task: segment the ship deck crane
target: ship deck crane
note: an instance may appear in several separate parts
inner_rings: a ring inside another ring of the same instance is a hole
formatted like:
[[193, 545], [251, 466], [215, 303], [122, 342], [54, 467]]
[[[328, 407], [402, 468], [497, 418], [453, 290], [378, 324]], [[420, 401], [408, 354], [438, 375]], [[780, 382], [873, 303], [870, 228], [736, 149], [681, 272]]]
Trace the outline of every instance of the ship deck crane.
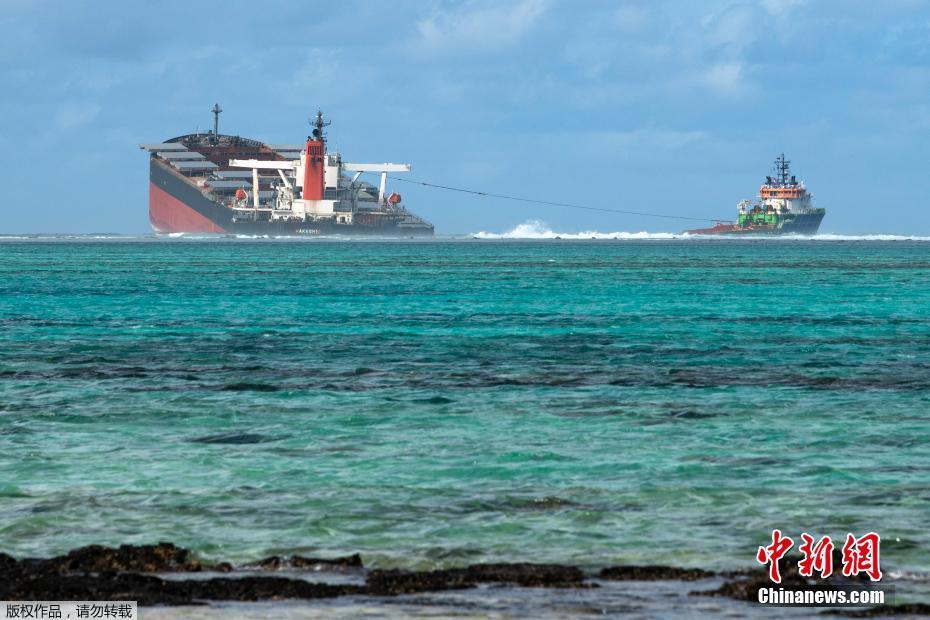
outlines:
[[361, 174], [367, 172], [376, 173], [380, 173], [380, 178], [378, 204], [383, 204], [387, 175], [388, 172], [411, 172], [411, 164], [400, 164], [388, 163], [374, 164], [352, 163], [342, 163], [343, 168], [357, 172], [353, 179], [354, 183]]
[[[301, 164], [300, 160], [280, 161], [275, 161], [251, 159], [233, 159], [228, 162], [231, 167], [251, 168], [253, 172], [253, 188], [258, 186], [258, 169], [271, 170], [277, 170], [282, 179], [287, 187], [291, 186], [284, 171], [292, 170], [296, 178], [300, 178], [298, 170]], [[383, 204], [384, 196], [386, 189], [386, 181], [388, 172], [411, 172], [411, 164], [379, 163], [341, 163], [342, 168], [356, 172], [353, 178], [354, 183], [362, 173], [380, 173], [378, 204]], [[257, 209], [258, 205], [257, 192], [253, 192], [253, 204]]]
[[252, 195], [254, 208], [259, 208], [258, 179], [258, 169], [267, 169], [277, 170], [285, 185], [290, 189], [291, 185], [284, 171], [291, 170], [295, 172], [300, 163], [299, 160], [287, 161], [274, 161], [251, 159], [243, 160], [233, 159], [228, 162], [231, 167], [252, 168], [253, 184], [253, 190]]

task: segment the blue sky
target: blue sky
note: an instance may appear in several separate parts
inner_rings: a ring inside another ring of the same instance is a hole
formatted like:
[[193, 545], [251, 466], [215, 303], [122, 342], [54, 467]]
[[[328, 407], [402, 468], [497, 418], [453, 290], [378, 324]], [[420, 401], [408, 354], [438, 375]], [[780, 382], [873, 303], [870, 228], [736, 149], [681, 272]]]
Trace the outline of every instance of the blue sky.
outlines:
[[[320, 107], [333, 119], [329, 142], [354, 161], [404, 161], [414, 164], [411, 178], [490, 191], [613, 208], [686, 216], [733, 217], [737, 200], [754, 194], [776, 155], [784, 150], [827, 214], [821, 232], [930, 234], [930, 3], [911, 0], [794, 0], [605, 2], [408, 0], [403, 2], [47, 2], [40, 0], [0, 0], [0, 167], [5, 195], [0, 208], [0, 232], [147, 232], [147, 160], [137, 146], [210, 126], [213, 102], [222, 104], [221, 130], [273, 142], [299, 142], [308, 134], [307, 117]], [[527, 220], [541, 219], [556, 231], [678, 231], [690, 223], [486, 200], [397, 183], [409, 207], [445, 232], [506, 231]]]

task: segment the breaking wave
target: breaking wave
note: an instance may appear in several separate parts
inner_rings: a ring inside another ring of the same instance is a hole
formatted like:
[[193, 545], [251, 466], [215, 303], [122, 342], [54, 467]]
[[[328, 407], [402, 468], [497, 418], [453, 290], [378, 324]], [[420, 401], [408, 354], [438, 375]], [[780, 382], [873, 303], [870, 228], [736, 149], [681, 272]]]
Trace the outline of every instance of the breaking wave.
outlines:
[[121, 241], [148, 238], [155, 238], [151, 234], [143, 236], [139, 235], [116, 233], [40, 233], [10, 234], [0, 233], [0, 241], [16, 241], [20, 240], [31, 241], [56, 240], [116, 240]]
[[610, 239], [624, 239], [633, 240], [648, 239], [661, 240], [684, 239], [707, 239], [776, 241], [791, 240], [838, 241], [930, 241], [930, 236], [879, 234], [853, 235], [829, 234], [806, 235], [756, 236], [751, 237], [741, 236], [694, 235], [686, 233], [654, 232], [601, 232], [597, 231], [569, 232], [555, 232], [545, 223], [539, 220], [529, 220], [504, 233], [478, 232], [471, 235], [477, 239], [561, 239], [565, 240]]
[[846, 235], [828, 233], [809, 236], [804, 235], [758, 236], [731, 236], [695, 235], [679, 232], [630, 232], [626, 231], [608, 232], [592, 231], [570, 232], [556, 232], [543, 221], [533, 219], [518, 225], [508, 232], [499, 233], [483, 231], [467, 235], [448, 235], [438, 234], [433, 237], [411, 238], [407, 237], [363, 235], [359, 236], [333, 234], [316, 236], [207, 233], [127, 234], [113, 233], [91, 234], [54, 234], [46, 233], [24, 234], [0, 234], [0, 242], [41, 241], [117, 241], [121, 242], [208, 241], [224, 242], [241, 240], [286, 242], [291, 241], [311, 242], [316, 241], [393, 241], [398, 242], [415, 241], [456, 241], [470, 238], [488, 240], [545, 240], [549, 239], [580, 240], [714, 240], [722, 241], [749, 240], [760, 242], [801, 241], [895, 241], [930, 242], [930, 236], [883, 234]]
[[685, 233], [647, 232], [608, 232], [588, 231], [573, 233], [561, 233], [552, 231], [548, 225], [538, 220], [530, 220], [517, 226], [511, 231], [504, 233], [478, 232], [472, 236], [479, 239], [628, 239], [681, 239], [693, 237]]

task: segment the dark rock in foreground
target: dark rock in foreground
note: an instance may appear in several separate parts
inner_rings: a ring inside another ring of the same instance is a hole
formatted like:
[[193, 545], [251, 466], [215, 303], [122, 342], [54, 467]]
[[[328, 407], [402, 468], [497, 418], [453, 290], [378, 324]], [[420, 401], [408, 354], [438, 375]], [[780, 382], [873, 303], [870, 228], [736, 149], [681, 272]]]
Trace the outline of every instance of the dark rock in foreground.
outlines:
[[162, 542], [155, 545], [123, 545], [118, 548], [111, 548], [98, 545], [92, 545], [73, 550], [66, 555], [39, 561], [44, 569], [60, 572], [103, 572], [107, 571], [130, 572], [197, 572], [208, 570], [225, 572], [232, 569], [230, 564], [205, 565], [193, 557], [189, 550], [177, 547], [171, 543]]
[[[799, 591], [810, 591], [829, 590], [839, 586], [856, 584], [860, 586], [869, 583], [866, 577], [846, 578], [836, 572], [826, 579], [804, 577], [800, 574], [798, 566], [798, 557], [783, 557], [779, 562], [779, 570], [782, 580], [780, 584], [773, 584], [768, 575], [768, 568], [759, 566], [751, 570], [728, 574], [730, 579], [722, 584], [718, 590], [693, 592], [689, 594], [699, 596], [723, 596], [743, 601], [758, 602], [758, 593], [761, 588], [779, 587]], [[842, 564], [841, 558], [835, 556], [834, 567]]]
[[[146, 573], [176, 573], [209, 571], [228, 572], [233, 569], [229, 563], [205, 564], [196, 559], [190, 551], [166, 542], [155, 545], [125, 545], [115, 548], [93, 545], [74, 550], [65, 555], [46, 559], [25, 559], [20, 561], [0, 553], [0, 600], [136, 600], [142, 605], [185, 605], [211, 601], [253, 601], [283, 599], [319, 599], [366, 592], [366, 587], [360, 586], [321, 584], [279, 577], [260, 577], [216, 578], [204, 580], [166, 580]], [[362, 560], [357, 555], [332, 560], [333, 564], [360, 566]], [[301, 557], [294, 565], [317, 565], [331, 561]]]
[[356, 553], [352, 555], [327, 559], [306, 557], [298, 555], [286, 556], [270, 556], [256, 562], [245, 564], [243, 568], [255, 569], [274, 570], [290, 568], [310, 568], [331, 567], [354, 568], [363, 569], [363, 563], [360, 555]]
[[465, 568], [428, 571], [377, 570], [371, 571], [368, 576], [368, 586], [372, 594], [390, 595], [467, 588], [483, 583], [496, 583], [509, 584], [525, 587], [589, 587], [593, 584], [586, 584], [583, 572], [576, 567], [546, 564], [518, 563], [514, 564], [486, 564], [472, 565]]
[[30, 576], [0, 585], [0, 593], [4, 600], [135, 600], [141, 605], [180, 605], [201, 604], [211, 601], [238, 601], [249, 602], [282, 599], [316, 599], [363, 593], [367, 590], [362, 586], [319, 584], [301, 580], [276, 577], [249, 577], [178, 581], [131, 573], [102, 573], [75, 575], [46, 575]]
[[609, 567], [602, 569], [598, 575], [602, 579], [620, 581], [645, 581], [668, 580], [693, 581], [713, 577], [715, 573], [700, 569], [690, 569], [651, 565], [640, 566], [632, 565]]
[[[164, 579], [150, 573], [232, 572], [236, 570], [229, 563], [210, 564], [199, 561], [190, 551], [167, 542], [154, 545], [125, 545], [115, 548], [92, 545], [49, 559], [16, 559], [0, 552], [0, 600], [136, 600], [142, 606], [206, 604], [210, 601], [237, 601], [246, 602], [289, 599], [310, 600], [352, 595], [390, 596], [470, 588], [483, 584], [499, 584], [517, 587], [550, 588], [597, 588], [578, 567], [553, 564], [514, 563], [477, 564], [465, 567], [430, 571], [374, 570], [367, 572], [365, 585], [317, 583], [280, 576], [233, 575], [206, 579]], [[662, 566], [631, 566], [604, 567], [597, 575], [602, 580], [625, 581], [695, 581], [716, 576], [710, 571]], [[328, 559], [299, 556], [273, 556], [242, 566], [238, 570], [318, 569], [363, 571], [361, 556], [353, 555]], [[723, 574], [727, 579], [718, 589], [689, 593], [701, 596], [722, 596], [743, 601], [756, 602], [759, 588], [772, 586], [765, 568]], [[804, 578], [799, 574], [795, 559], [783, 559], [780, 565], [783, 589], [815, 590], [862, 583], [835, 575], [826, 580]], [[830, 614], [857, 617], [897, 615], [930, 615], [930, 604], [914, 603], [852, 610], [829, 610]]]

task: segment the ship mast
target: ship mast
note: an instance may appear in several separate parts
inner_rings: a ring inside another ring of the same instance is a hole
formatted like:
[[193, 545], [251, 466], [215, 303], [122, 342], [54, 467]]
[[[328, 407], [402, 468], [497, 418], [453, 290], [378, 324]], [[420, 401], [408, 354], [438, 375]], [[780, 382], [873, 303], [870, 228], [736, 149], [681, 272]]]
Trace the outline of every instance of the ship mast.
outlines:
[[788, 184], [789, 175], [790, 173], [789, 169], [790, 161], [786, 160], [783, 152], [775, 161], [775, 170], [777, 174], [777, 177], [783, 186]]
[[216, 102], [211, 111], [214, 115], [214, 126], [213, 135], [211, 141], [215, 146], [218, 142], [218, 120], [219, 114], [223, 111], [220, 107]]
[[325, 136], [323, 129], [331, 124], [331, 121], [324, 121], [322, 112], [318, 109], [315, 119], [310, 122], [310, 123], [313, 128], [312, 135], [312, 139], [316, 141], [325, 142]]

